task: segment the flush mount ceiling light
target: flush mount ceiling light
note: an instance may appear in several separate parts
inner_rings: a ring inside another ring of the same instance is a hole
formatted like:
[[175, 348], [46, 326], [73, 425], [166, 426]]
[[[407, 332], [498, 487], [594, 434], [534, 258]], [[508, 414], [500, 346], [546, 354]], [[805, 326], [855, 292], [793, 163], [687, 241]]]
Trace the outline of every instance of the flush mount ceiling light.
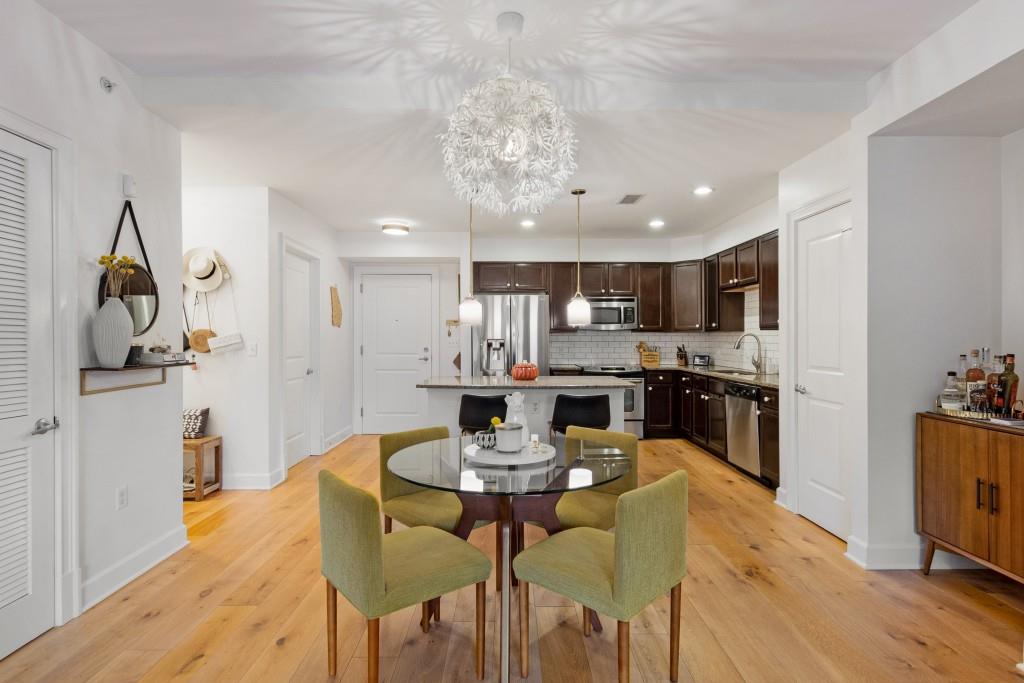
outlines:
[[554, 98], [552, 91], [545, 83], [513, 76], [511, 72], [511, 42], [522, 33], [523, 15], [506, 11], [497, 17], [498, 33], [506, 38], [508, 59], [505, 72], [496, 78], [483, 81], [466, 91], [461, 101], [449, 118], [449, 129], [440, 137], [446, 174], [457, 196], [499, 216], [514, 212], [537, 213], [563, 192], [564, 183], [576, 172], [574, 124]]
[[649, 222], [649, 227], [656, 229], [660, 229], [664, 227], [665, 223], [662, 219], [654, 219]]
[[462, 301], [459, 306], [459, 323], [465, 325], [480, 325], [482, 322], [482, 304], [473, 295], [473, 282], [472, 277], [473, 265], [473, 243], [472, 239], [473, 235], [472, 231], [473, 227], [473, 204], [471, 200], [469, 203], [469, 261], [470, 265], [469, 270], [469, 289], [468, 294]]
[[567, 323], [572, 326], [582, 326], [591, 324], [591, 306], [581, 292], [581, 225], [580, 198], [587, 191], [584, 189], [575, 189], [571, 192], [577, 199], [577, 225], [578, 247], [576, 271], [577, 277], [577, 290], [567, 306]]
[[701, 185], [693, 188], [693, 194], [697, 196], [705, 196], [709, 195], [714, 192], [714, 188], [710, 186], [706, 185]]
[[383, 233], [388, 235], [399, 236], [404, 236], [410, 234], [410, 227], [405, 224], [393, 222], [383, 223], [381, 227]]
[[531, 219], [525, 219], [520, 222], [521, 227], [526, 228], [531, 228], [535, 226], [535, 221]]

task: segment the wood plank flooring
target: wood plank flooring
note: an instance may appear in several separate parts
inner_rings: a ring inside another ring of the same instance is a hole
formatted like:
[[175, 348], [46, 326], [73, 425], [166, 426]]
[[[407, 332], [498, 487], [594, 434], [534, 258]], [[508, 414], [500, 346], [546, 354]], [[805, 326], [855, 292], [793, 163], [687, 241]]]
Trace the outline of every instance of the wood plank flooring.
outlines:
[[[1024, 640], [1024, 588], [991, 572], [864, 572], [843, 557], [844, 545], [814, 525], [775, 506], [770, 493], [686, 442], [648, 441], [641, 444], [641, 484], [680, 468], [690, 472], [689, 576], [683, 582], [681, 681], [1021, 681], [1013, 672]], [[325, 596], [319, 565], [316, 474], [325, 467], [372, 491], [377, 491], [377, 439], [356, 436], [322, 457], [310, 458], [290, 470], [288, 482], [269, 492], [226, 491], [183, 507], [191, 544], [68, 625], [48, 632], [0, 663], [0, 681], [329, 681], [326, 671]], [[425, 635], [418, 628], [419, 606], [381, 619], [381, 678], [390, 681], [473, 681], [473, 587], [442, 599], [442, 622]], [[582, 636], [580, 607], [542, 589], [531, 590], [531, 681], [615, 681], [616, 665], [614, 622], [588, 639]], [[668, 601], [665, 596], [632, 621], [632, 681], [649, 683], [668, 680]], [[365, 630], [362, 616], [339, 598], [339, 681], [366, 681]], [[488, 680], [497, 680], [493, 589], [488, 593]], [[493, 526], [475, 531], [470, 541], [493, 555]], [[530, 528], [530, 543], [540, 541], [543, 532]], [[517, 643], [518, 628], [514, 620], [512, 642]]]

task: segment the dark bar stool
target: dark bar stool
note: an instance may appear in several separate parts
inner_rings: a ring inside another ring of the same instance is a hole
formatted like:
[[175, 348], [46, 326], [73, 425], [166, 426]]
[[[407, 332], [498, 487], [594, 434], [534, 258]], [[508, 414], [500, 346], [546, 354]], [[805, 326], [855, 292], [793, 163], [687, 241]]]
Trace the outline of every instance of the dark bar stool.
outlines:
[[565, 434], [568, 427], [573, 426], [597, 429], [607, 429], [610, 425], [610, 400], [608, 395], [579, 396], [560, 394], [556, 396], [549, 433], [549, 443], [554, 443], [555, 433]]
[[471, 435], [478, 431], [483, 431], [489, 429], [491, 417], [500, 417], [503, 422], [507, 411], [507, 406], [504, 395], [485, 396], [469, 395], [463, 395], [461, 399], [458, 422], [463, 435]]

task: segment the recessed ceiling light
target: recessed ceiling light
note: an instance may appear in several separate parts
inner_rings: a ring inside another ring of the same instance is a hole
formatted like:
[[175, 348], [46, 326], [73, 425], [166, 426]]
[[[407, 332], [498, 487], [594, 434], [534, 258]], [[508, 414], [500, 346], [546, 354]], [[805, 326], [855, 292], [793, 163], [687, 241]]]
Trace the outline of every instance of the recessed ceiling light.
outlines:
[[384, 223], [381, 227], [383, 233], [388, 235], [399, 236], [404, 236], [410, 234], [410, 227], [404, 224], [391, 222], [393, 223]]
[[665, 222], [660, 219], [654, 219], [649, 222], [649, 227], [655, 229], [659, 229], [665, 226]]
[[531, 228], [535, 226], [535, 221], [531, 219], [525, 219], [520, 222], [520, 225], [524, 228]]
[[711, 186], [705, 185], [700, 185], [693, 189], [693, 194], [697, 196], [706, 196], [711, 194], [715, 190]]

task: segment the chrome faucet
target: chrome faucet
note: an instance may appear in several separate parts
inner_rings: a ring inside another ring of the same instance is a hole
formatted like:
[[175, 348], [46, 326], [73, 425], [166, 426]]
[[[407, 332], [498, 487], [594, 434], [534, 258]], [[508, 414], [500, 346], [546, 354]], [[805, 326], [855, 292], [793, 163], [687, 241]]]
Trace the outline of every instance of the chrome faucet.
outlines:
[[757, 351], [751, 358], [752, 365], [758, 374], [763, 374], [763, 360], [761, 340], [756, 334], [750, 333], [745, 333], [736, 340], [734, 345], [734, 349], [739, 349], [744, 338], [751, 337], [757, 342]]

